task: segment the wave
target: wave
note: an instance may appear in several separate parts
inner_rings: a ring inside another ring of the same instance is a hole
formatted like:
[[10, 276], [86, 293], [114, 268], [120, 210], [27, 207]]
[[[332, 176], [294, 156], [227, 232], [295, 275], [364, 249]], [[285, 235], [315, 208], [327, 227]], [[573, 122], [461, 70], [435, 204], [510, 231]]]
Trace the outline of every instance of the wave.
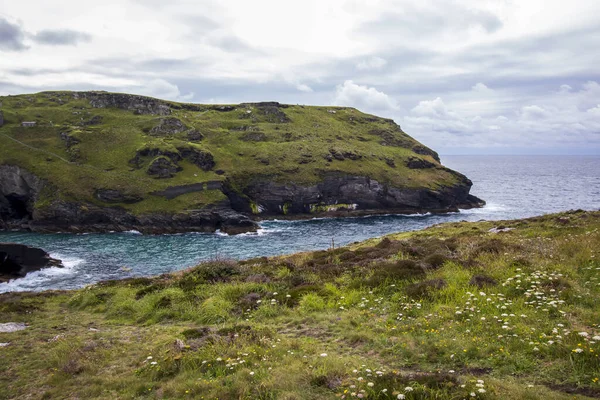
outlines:
[[49, 282], [66, 278], [76, 273], [77, 267], [85, 264], [85, 260], [76, 257], [68, 256], [64, 256], [58, 253], [50, 253], [51, 257], [61, 260], [64, 266], [63, 268], [57, 267], [50, 267], [28, 273], [25, 277], [14, 279], [4, 283], [0, 283], [0, 293], [19, 291], [39, 291], [47, 289]]

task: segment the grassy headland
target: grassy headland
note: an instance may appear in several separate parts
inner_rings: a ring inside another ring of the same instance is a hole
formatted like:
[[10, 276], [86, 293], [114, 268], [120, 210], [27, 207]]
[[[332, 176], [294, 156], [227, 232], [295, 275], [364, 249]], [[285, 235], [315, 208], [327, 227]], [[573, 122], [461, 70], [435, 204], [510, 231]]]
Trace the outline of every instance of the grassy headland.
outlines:
[[366, 398], [373, 399], [563, 399], [600, 397], [600, 259], [600, 212], [570, 212], [522, 220], [444, 224], [417, 232], [395, 234], [338, 249], [243, 261], [216, 260], [176, 274], [101, 283], [73, 292], [19, 293], [0, 295], [0, 322], [24, 322], [29, 326], [21, 332], [0, 333], [0, 342], [11, 343], [0, 350], [0, 398], [48, 399], [53, 398], [338, 399]]
[[[176, 103], [139, 96], [101, 92], [45, 92], [36, 94], [0, 97], [4, 123], [0, 128], [0, 165], [15, 165], [45, 181], [44, 189], [26, 202], [32, 202], [39, 215], [59, 201], [76, 203], [84, 213], [92, 206], [117, 208], [137, 216], [154, 213], [182, 213], [226, 206], [248, 214], [260, 214], [264, 210], [284, 215], [290, 212], [316, 213], [341, 208], [353, 210], [348, 201], [360, 202], [360, 198], [348, 199], [343, 194], [335, 192], [321, 204], [316, 189], [311, 197], [299, 189], [313, 186], [333, 177], [362, 177], [390, 188], [425, 191], [426, 195], [405, 206], [409, 209], [434, 208], [430, 198], [450, 196], [439, 208], [454, 207], [467, 195], [470, 184], [465, 177], [442, 166], [436, 154], [406, 134], [391, 120], [368, 115], [352, 108], [285, 105], [274, 103], [253, 103], [234, 105], [205, 105]], [[35, 127], [22, 127], [24, 121], [35, 121]], [[270, 209], [260, 202], [268, 201], [273, 202]], [[266, 190], [280, 190], [275, 194], [265, 194]], [[456, 186], [460, 188], [458, 196], [452, 191]], [[284, 186], [266, 188], [263, 184]], [[167, 192], [177, 187], [180, 192]]]

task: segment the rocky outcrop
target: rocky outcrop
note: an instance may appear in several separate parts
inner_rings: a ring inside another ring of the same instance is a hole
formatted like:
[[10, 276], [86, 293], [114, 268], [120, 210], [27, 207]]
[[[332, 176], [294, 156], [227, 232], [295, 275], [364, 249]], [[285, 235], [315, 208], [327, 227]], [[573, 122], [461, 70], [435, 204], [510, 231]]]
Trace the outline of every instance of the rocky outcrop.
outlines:
[[[135, 215], [118, 206], [99, 206], [91, 203], [57, 200], [43, 207], [34, 208], [34, 204], [44, 186], [44, 182], [24, 169], [14, 166], [2, 165], [0, 169], [0, 230], [25, 230], [37, 232], [101, 232], [137, 230], [144, 233], [158, 234], [162, 233], [199, 232], [213, 232], [219, 229], [227, 234], [254, 231], [259, 227], [251, 218], [233, 210], [230, 204], [226, 201], [211, 208], [173, 213], [157, 213], [141, 215]], [[97, 189], [94, 195], [97, 199], [105, 203], [132, 203], [142, 200], [137, 196], [114, 189]], [[212, 190], [218, 188], [214, 183], [202, 184], [202, 190]], [[169, 197], [181, 189], [166, 190], [165, 196]], [[197, 191], [198, 188], [183, 188], [183, 191]]]
[[120, 203], [131, 204], [144, 200], [141, 196], [125, 193], [121, 191], [113, 189], [97, 189], [95, 192], [95, 197], [99, 200], [106, 203]]
[[177, 148], [182, 158], [186, 159], [204, 171], [208, 171], [213, 169], [216, 164], [213, 156], [210, 152], [201, 150], [193, 147], [179, 147]]
[[159, 115], [164, 116], [172, 114], [169, 106], [166, 102], [156, 99], [148, 97], [136, 95], [103, 92], [98, 91], [96, 92], [73, 92], [73, 99], [85, 99], [89, 100], [91, 106], [95, 108], [117, 108], [132, 111], [136, 114], [147, 115]]
[[411, 169], [426, 169], [433, 168], [437, 167], [437, 165], [427, 160], [415, 157], [410, 157], [406, 162], [406, 166]]
[[158, 156], [151, 162], [146, 171], [148, 175], [152, 176], [159, 179], [169, 178], [173, 177], [176, 173], [182, 169], [169, 158], [165, 156]]
[[304, 186], [293, 184], [283, 184], [265, 180], [249, 184], [240, 195], [227, 186], [223, 188], [230, 198], [231, 204], [237, 211], [258, 214], [262, 216], [304, 214], [336, 214], [343, 210], [343, 215], [358, 215], [384, 213], [405, 213], [458, 211], [459, 208], [469, 208], [484, 205], [483, 201], [468, 194], [472, 183], [463, 175], [457, 173], [458, 184], [434, 190], [422, 188], [395, 188], [366, 177], [337, 174], [326, 175], [321, 183], [309, 186]]
[[0, 224], [6, 225], [6, 221], [11, 221], [11, 225], [17, 227], [22, 224], [26, 225], [32, 217], [35, 202], [44, 185], [42, 181], [34, 175], [19, 167], [10, 165], [0, 165]]
[[5, 281], [25, 276], [28, 272], [36, 271], [48, 267], [63, 267], [61, 261], [51, 258], [44, 250], [20, 244], [8, 243], [0, 243], [0, 281]]
[[99, 232], [136, 230], [148, 234], [163, 234], [189, 232], [214, 232], [218, 230], [233, 234], [244, 232], [256, 231], [258, 226], [252, 219], [247, 216], [235, 211], [226, 203], [211, 208], [174, 213], [156, 213], [140, 215], [134, 215], [119, 207], [100, 207], [95, 205], [61, 201], [55, 201], [49, 206], [35, 212], [33, 218], [28, 225], [29, 230], [37, 232]]
[[183, 122], [178, 119], [174, 117], [168, 117], [166, 118], [162, 118], [157, 125], [150, 129], [149, 133], [155, 136], [173, 135], [179, 133], [186, 131], [188, 129]]

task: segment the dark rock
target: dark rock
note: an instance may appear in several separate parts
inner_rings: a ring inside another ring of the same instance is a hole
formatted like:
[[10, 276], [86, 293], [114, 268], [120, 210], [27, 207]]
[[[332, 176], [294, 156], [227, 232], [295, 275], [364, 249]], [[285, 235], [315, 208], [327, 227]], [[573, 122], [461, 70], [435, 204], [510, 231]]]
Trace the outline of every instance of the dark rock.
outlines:
[[246, 103], [240, 104], [240, 107], [254, 107], [256, 114], [263, 118], [266, 122], [277, 123], [286, 123], [290, 122], [289, 117], [282, 110], [282, 108], [287, 108], [287, 105], [283, 105], [277, 102], [261, 102], [257, 103]]
[[46, 267], [63, 267], [62, 263], [58, 260], [51, 258], [44, 250], [20, 244], [6, 243], [0, 243], [0, 281], [23, 277], [30, 272], [39, 270]]
[[440, 159], [438, 153], [422, 145], [417, 145], [412, 148], [413, 151], [418, 154], [423, 155], [428, 155], [432, 157], [435, 161], [440, 162]]
[[150, 128], [150, 133], [154, 135], [171, 135], [183, 132], [188, 129], [183, 122], [178, 119], [174, 117], [168, 117], [166, 118], [162, 118], [158, 124], [151, 129]]
[[380, 144], [384, 146], [400, 147], [405, 148], [410, 148], [414, 143], [414, 141], [400, 131], [395, 131], [387, 129], [375, 129], [368, 132], [369, 134], [377, 136], [381, 138]]
[[226, 173], [225, 172], [224, 170], [219, 170], [221, 169], [217, 170], [214, 172], [218, 175], [222, 175]]
[[144, 162], [143, 157], [150, 157], [165, 156], [171, 159], [175, 163], [183, 159], [178, 151], [172, 151], [156, 148], [144, 148], [137, 151], [135, 157], [128, 161], [130, 165], [136, 168], [140, 168]]
[[391, 167], [394, 168], [396, 167], [395, 160], [390, 158], [385, 158], [386, 164]]
[[197, 142], [201, 141], [204, 137], [200, 132], [194, 129], [192, 129], [187, 132], [187, 136], [189, 141]]
[[178, 171], [183, 169], [177, 165], [170, 159], [164, 156], [159, 156], [151, 162], [146, 171], [150, 175], [156, 178], [160, 179], [173, 177]]
[[4, 124], [4, 116], [2, 111], [0, 109], [0, 126], [1, 128]]
[[5, 165], [0, 165], [0, 219], [5, 227], [9, 224], [11, 228], [18, 227], [30, 220], [34, 209], [34, 204], [38, 196], [44, 185], [43, 181], [27, 171], [17, 166]]
[[479, 289], [486, 287], [496, 286], [498, 283], [495, 279], [489, 276], [485, 275], [477, 274], [479, 275], [474, 275], [469, 282], [469, 285], [477, 286]]
[[73, 136], [68, 133], [70, 132], [61, 132], [60, 135], [61, 141], [62, 139], [65, 143], [67, 148], [71, 148], [71, 147], [80, 143], [80, 140]]
[[96, 91], [97, 92], [74, 92], [72, 96], [76, 99], [85, 99], [89, 100], [91, 106], [95, 108], [118, 108], [132, 111], [136, 114], [151, 115], [170, 115], [171, 111], [167, 102], [144, 96]]
[[130, 204], [138, 202], [144, 199], [140, 196], [131, 194], [122, 193], [121, 191], [112, 189], [97, 189], [95, 192], [95, 197], [101, 201], [108, 203], [123, 203]]
[[218, 106], [216, 105], [209, 108], [216, 111], [225, 112], [227, 112], [235, 110], [235, 108], [234, 106], [226, 105], [220, 105]]
[[[283, 215], [282, 205], [286, 204], [287, 214], [300, 214], [321, 213], [340, 209], [340, 215], [363, 215], [381, 212], [389, 213], [446, 212], [477, 205], [481, 200], [470, 197], [469, 192], [472, 182], [458, 174], [455, 185], [433, 189], [425, 188], [397, 188], [366, 177], [345, 175], [338, 173], [329, 173], [324, 175], [320, 183], [312, 185], [299, 185], [292, 183], [287, 184], [264, 180], [248, 183], [241, 195], [227, 189], [228, 185], [224, 185], [224, 191], [228, 196], [235, 210], [248, 213], [252, 212], [250, 201], [261, 207], [263, 215]], [[344, 205], [346, 211], [342, 212], [340, 205]]]
[[222, 181], [209, 181], [207, 182], [177, 186], [169, 187], [162, 191], [152, 192], [151, 194], [164, 197], [168, 199], [172, 199], [185, 194], [207, 190], [222, 190]]
[[103, 121], [103, 117], [99, 115], [95, 115], [97, 116], [93, 116], [90, 120], [82, 122], [84, 126], [89, 126], [98, 125], [102, 123]]
[[431, 162], [420, 158], [414, 157], [410, 157], [406, 162], [406, 166], [411, 169], [424, 169], [433, 168], [437, 165]]
[[[337, 160], [342, 161], [346, 159], [354, 160], [358, 160], [362, 158], [362, 155], [359, 154], [351, 151], [345, 151], [341, 152], [335, 149], [330, 149], [329, 151], [332, 157], [336, 159]], [[330, 158], [326, 157], [327, 161], [331, 161]]]
[[267, 136], [264, 133], [260, 132], [249, 132], [239, 138], [244, 141], [260, 142], [265, 141], [267, 140]]
[[192, 147], [181, 147], [177, 148], [183, 158], [186, 159], [200, 168], [205, 171], [213, 169], [216, 164], [213, 156], [210, 152], [202, 150], [197, 149]]

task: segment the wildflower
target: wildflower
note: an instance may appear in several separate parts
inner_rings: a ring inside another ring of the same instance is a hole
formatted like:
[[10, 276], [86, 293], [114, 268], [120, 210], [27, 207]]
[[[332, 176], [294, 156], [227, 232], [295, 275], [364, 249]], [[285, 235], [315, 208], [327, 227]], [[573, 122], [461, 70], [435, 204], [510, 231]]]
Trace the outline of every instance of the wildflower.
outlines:
[[328, 356], [327, 353], [321, 353], [320, 356], [323, 357], [327, 357]]
[[584, 350], [580, 348], [575, 348], [577, 349], [573, 349], [572, 352], [578, 353], [582, 353]]
[[477, 392], [481, 393], [485, 393], [486, 392], [485, 389], [481, 388], [477, 390], [479, 391]]
[[476, 397], [476, 394], [473, 392], [471, 392], [470, 395], [472, 397]]
[[374, 383], [372, 382], [368, 382], [367, 385], [369, 387], [373, 387], [374, 385]]
[[254, 370], [253, 372], [252, 370], [249, 374], [252, 376], [255, 374]]
[[401, 400], [405, 399], [405, 395], [403, 394], [398, 394], [397, 397], [397, 399]]
[[287, 293], [286, 298], [291, 298], [291, 296], [292, 295], [288, 294]]
[[597, 336], [593, 336], [592, 339], [595, 341], [600, 341], [600, 336], [596, 335]]
[[414, 389], [411, 387], [405, 387], [404, 391], [407, 392], [412, 392]]
[[578, 335], [583, 337], [587, 337], [590, 335], [586, 332], [579, 332]]
[[151, 356], [148, 356], [147, 359], [150, 360], [154, 357]]
[[151, 365], [156, 365], [157, 363], [158, 362], [155, 361], [151, 362]]

